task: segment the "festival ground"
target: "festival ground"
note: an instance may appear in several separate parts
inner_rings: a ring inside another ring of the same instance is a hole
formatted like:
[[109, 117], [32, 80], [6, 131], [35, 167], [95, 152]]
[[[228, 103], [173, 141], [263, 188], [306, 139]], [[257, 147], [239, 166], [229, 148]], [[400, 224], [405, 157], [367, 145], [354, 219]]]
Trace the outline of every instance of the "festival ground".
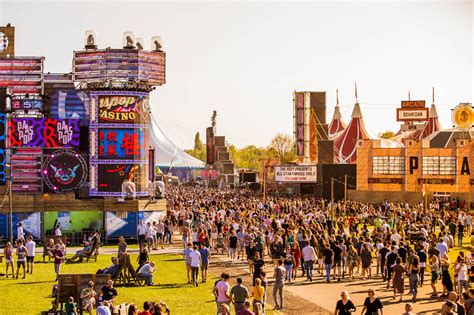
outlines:
[[[175, 233], [175, 243], [162, 250], [152, 252], [151, 259], [157, 263], [157, 270], [155, 274], [155, 286], [137, 287], [118, 287], [117, 303], [134, 303], [141, 307], [145, 300], [166, 302], [174, 314], [215, 314], [215, 307], [212, 286], [218, 275], [225, 270], [233, 276], [229, 283], [234, 286], [236, 277], [242, 277], [247, 287], [251, 281], [246, 262], [231, 263], [226, 255], [215, 255], [211, 259], [209, 280], [197, 288], [187, 284], [184, 263], [181, 253], [182, 249]], [[311, 284], [303, 278], [299, 269], [296, 281], [286, 285], [285, 296], [285, 309], [281, 311], [273, 311], [272, 285], [273, 281], [271, 263], [267, 256], [265, 260], [269, 283], [267, 291], [267, 314], [331, 314], [342, 290], [347, 290], [352, 300], [360, 311], [369, 288], [374, 288], [384, 304], [384, 314], [399, 314], [403, 312], [405, 302], [411, 302], [411, 295], [408, 291], [408, 282], [405, 280], [405, 295], [402, 303], [392, 299], [393, 291], [386, 289], [386, 283], [383, 283], [379, 275], [364, 281], [359, 277], [351, 281], [344, 279], [327, 283], [321, 275]], [[38, 249], [34, 273], [27, 275], [26, 279], [15, 279], [0, 277], [0, 292], [4, 292], [0, 304], [0, 314], [16, 314], [21, 306], [22, 314], [38, 314], [51, 308], [51, 294], [54, 277], [53, 263], [42, 263], [42, 252]], [[110, 258], [116, 254], [116, 246], [107, 246], [102, 248], [97, 262], [63, 264], [61, 273], [95, 273], [97, 269], [110, 265]], [[418, 298], [414, 305], [414, 311], [418, 314], [438, 314], [444, 300], [430, 297], [432, 291], [429, 282], [429, 272], [425, 276], [425, 284], [419, 288]], [[129, 249], [132, 262], [136, 261], [138, 250], [133, 244]], [[460, 249], [456, 247], [450, 250], [450, 259], [454, 261]], [[467, 252], [470, 246], [470, 239], [465, 237], [462, 249]], [[0, 264], [0, 271], [5, 271], [5, 261]], [[69, 255], [79, 248], [68, 248]], [[443, 290], [439, 281], [437, 285], [438, 292]], [[372, 272], [375, 274], [375, 265]]]

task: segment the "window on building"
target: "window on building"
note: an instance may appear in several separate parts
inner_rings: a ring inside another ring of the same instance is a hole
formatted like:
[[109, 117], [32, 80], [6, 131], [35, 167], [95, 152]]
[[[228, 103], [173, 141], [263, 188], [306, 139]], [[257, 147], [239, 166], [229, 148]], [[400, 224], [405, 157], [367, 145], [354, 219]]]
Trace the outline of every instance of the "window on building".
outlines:
[[405, 174], [405, 158], [396, 156], [374, 156], [372, 163], [372, 173], [379, 175], [398, 175]]
[[443, 157], [435, 156], [433, 157], [422, 157], [422, 175], [456, 175], [456, 157]]

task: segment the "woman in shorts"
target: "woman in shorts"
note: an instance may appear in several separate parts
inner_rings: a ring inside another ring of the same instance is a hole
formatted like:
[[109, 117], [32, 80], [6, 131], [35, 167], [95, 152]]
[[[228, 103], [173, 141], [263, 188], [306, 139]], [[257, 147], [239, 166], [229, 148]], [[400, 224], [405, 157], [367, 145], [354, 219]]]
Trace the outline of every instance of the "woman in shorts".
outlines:
[[7, 243], [4, 249], [4, 253], [6, 261], [6, 278], [8, 278], [8, 274], [9, 266], [11, 266], [12, 271], [12, 275], [13, 279], [15, 277], [14, 270], [14, 263], [13, 252], [13, 248], [10, 242], [7, 242]]
[[438, 258], [436, 255], [433, 255], [430, 260], [431, 278], [431, 286], [433, 290], [432, 297], [436, 297], [438, 296], [436, 288], [436, 284], [438, 280], [440, 271], [440, 266]]

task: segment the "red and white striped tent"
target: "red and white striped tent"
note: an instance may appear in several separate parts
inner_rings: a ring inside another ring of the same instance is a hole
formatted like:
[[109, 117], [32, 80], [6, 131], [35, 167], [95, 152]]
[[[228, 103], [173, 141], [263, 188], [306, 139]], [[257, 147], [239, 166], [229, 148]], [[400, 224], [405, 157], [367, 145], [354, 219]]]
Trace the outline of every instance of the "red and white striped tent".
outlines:
[[372, 139], [377, 138], [369, 133], [366, 128], [361, 111], [359, 103], [355, 103], [353, 111], [351, 116], [351, 120], [345, 129], [334, 137], [335, 163], [347, 164], [356, 163], [357, 155], [357, 140], [364, 139]]
[[332, 138], [345, 129], [347, 125], [342, 121], [342, 116], [338, 105], [336, 105], [334, 110], [333, 117], [329, 125], [328, 130], [328, 134], [329, 138]]

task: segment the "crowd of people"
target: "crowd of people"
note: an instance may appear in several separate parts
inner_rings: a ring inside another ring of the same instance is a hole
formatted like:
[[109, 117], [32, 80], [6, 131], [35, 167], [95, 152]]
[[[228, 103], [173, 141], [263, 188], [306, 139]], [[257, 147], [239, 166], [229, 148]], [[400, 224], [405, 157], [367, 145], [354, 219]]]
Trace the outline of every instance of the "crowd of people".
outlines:
[[[265, 201], [257, 194], [247, 190], [225, 190], [197, 187], [175, 187], [167, 191], [168, 207], [167, 218], [172, 226], [176, 226], [181, 236], [189, 281], [198, 286], [198, 269], [206, 269], [211, 255], [227, 254], [229, 263], [244, 261], [253, 280], [251, 292], [255, 292], [251, 309], [257, 314], [263, 313], [265, 308], [267, 278], [263, 268], [269, 263], [272, 271], [273, 293], [275, 309], [284, 309], [283, 286], [302, 276], [309, 282], [323, 279], [327, 282], [356, 281], [372, 278], [377, 279], [393, 290], [393, 298], [401, 302], [408, 290], [413, 303], [418, 300], [418, 288], [428, 281], [432, 288], [432, 298], [444, 297], [450, 303], [456, 293], [457, 299], [453, 311], [462, 314], [474, 311], [474, 306], [469, 289], [469, 283], [474, 280], [474, 252], [461, 250], [455, 259], [449, 257], [448, 252], [454, 252], [455, 247], [461, 247], [465, 236], [470, 236], [472, 228], [472, 216], [463, 210], [464, 205], [461, 201], [453, 199], [434, 200], [426, 207], [422, 202], [412, 205], [407, 202], [385, 202], [378, 205], [371, 205], [353, 201], [329, 203], [313, 197], [269, 196]], [[215, 289], [218, 313], [225, 313], [231, 302], [235, 302], [230, 295], [228, 279], [221, 279]], [[206, 266], [201, 262], [204, 250]], [[439, 295], [440, 281], [443, 289], [443, 294]], [[363, 314], [373, 314], [364, 309]], [[260, 294], [261, 286], [264, 293]]]
[[[405, 314], [410, 314], [419, 299], [418, 288], [428, 283], [432, 290], [431, 299], [445, 298], [441, 311], [445, 314], [474, 314], [474, 290], [469, 287], [474, 280], [474, 249], [466, 251], [462, 246], [472, 230], [472, 218], [461, 201], [454, 199], [433, 200], [428, 205], [386, 201], [376, 206], [353, 201], [331, 203], [311, 196], [268, 196], [264, 201], [258, 193], [247, 190], [233, 190], [178, 186], [167, 189], [167, 213], [163, 218], [154, 222], [140, 222], [137, 228], [139, 247], [137, 275], [148, 285], [154, 285], [153, 274], [157, 267], [148, 254], [167, 244], [172, 244], [173, 234], [178, 234], [182, 244], [188, 283], [194, 286], [207, 282], [209, 264], [215, 255], [231, 265], [245, 265], [250, 279], [247, 288], [242, 277], [237, 277], [235, 285], [230, 286], [231, 276], [227, 271], [222, 273], [213, 290], [218, 314], [230, 314], [232, 310], [239, 315], [264, 314], [268, 305], [267, 289], [271, 283], [274, 309], [285, 309], [284, 287], [296, 281], [320, 282], [362, 281], [370, 278], [393, 291], [393, 300], [401, 302], [409, 293], [411, 302], [404, 305]], [[28, 235], [24, 241], [22, 231], [19, 231], [16, 249], [9, 243], [4, 250], [7, 266], [6, 275], [18, 277], [20, 268], [23, 268], [23, 277], [34, 268], [35, 243]], [[60, 237], [46, 245], [46, 254], [53, 259], [57, 278], [65, 258], [66, 248]], [[112, 258], [112, 265], [96, 272], [116, 275], [121, 261], [127, 254], [127, 241], [120, 237], [117, 256]], [[369, 289], [361, 314], [383, 313], [383, 303], [375, 295], [375, 289]], [[349, 299], [349, 292], [344, 291], [336, 305], [335, 314], [349, 314], [356, 311], [355, 304]], [[100, 241], [100, 235], [93, 235], [84, 242], [84, 248], [76, 252], [68, 261], [85, 258], [95, 247], [90, 244]], [[104, 300], [99, 304], [92, 292], [81, 294], [81, 307], [87, 310], [93, 305], [110, 307], [111, 301]], [[148, 303], [141, 314], [162, 314], [155, 310], [163, 306], [159, 303]], [[14, 254], [17, 259], [15, 276]]]

